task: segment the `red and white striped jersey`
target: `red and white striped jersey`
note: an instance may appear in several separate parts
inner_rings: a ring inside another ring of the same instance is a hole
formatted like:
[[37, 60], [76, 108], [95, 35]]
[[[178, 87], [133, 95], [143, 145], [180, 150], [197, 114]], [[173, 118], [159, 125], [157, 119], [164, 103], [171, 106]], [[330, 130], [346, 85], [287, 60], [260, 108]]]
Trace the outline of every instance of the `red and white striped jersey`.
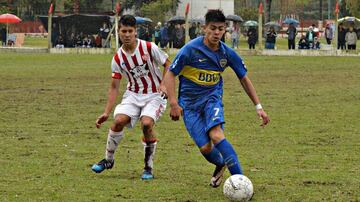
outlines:
[[121, 47], [114, 56], [112, 62], [112, 78], [121, 79], [124, 75], [128, 80], [127, 89], [133, 92], [141, 94], [156, 93], [162, 79], [162, 72], [160, 68], [161, 65], [165, 64], [168, 57], [168, 55], [159, 49], [154, 43], [145, 41], [143, 40], [137, 39], [138, 42], [137, 47], [133, 53], [131, 54], [126, 53]]

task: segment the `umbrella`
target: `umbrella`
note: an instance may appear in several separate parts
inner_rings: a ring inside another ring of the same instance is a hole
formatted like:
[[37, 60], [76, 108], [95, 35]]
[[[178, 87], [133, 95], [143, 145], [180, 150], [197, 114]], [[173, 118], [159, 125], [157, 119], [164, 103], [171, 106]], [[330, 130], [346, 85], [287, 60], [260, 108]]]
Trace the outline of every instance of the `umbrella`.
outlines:
[[226, 18], [226, 20], [238, 22], [243, 22], [244, 21], [240, 16], [236, 15], [227, 15]]
[[299, 25], [299, 21], [295, 19], [291, 18], [287, 18], [282, 22], [285, 24], [294, 24], [295, 26]]
[[351, 26], [357, 29], [360, 28], [360, 19], [359, 19], [355, 17], [351, 17], [347, 16], [347, 17], [342, 18], [338, 20], [338, 22], [343, 24], [345, 27], [349, 27]]
[[0, 23], [6, 23], [7, 35], [6, 46], [7, 44], [8, 38], [9, 32], [8, 34], [9, 24], [12, 23], [18, 23], [22, 21], [20, 18], [15, 15], [7, 13], [5, 14], [0, 15]]
[[250, 21], [246, 21], [243, 25], [243, 26], [250, 27], [254, 27], [258, 26], [258, 23], [256, 21], [248, 20]]
[[170, 22], [176, 24], [184, 24], [185, 22], [185, 17], [181, 16], [172, 16], [174, 17], [170, 18], [168, 22]]
[[283, 27], [281, 25], [276, 22], [269, 22], [264, 25], [267, 29], [268, 28], [272, 27], [277, 31], [278, 31]]
[[137, 24], [141, 24], [152, 23], [153, 21], [151, 19], [143, 17], [136, 16], [136, 18], [135, 16], [136, 22]]
[[200, 17], [196, 17], [189, 20], [191, 21], [188, 22], [193, 23], [197, 23], [204, 24], [205, 22], [205, 18], [202, 16], [198, 16]]

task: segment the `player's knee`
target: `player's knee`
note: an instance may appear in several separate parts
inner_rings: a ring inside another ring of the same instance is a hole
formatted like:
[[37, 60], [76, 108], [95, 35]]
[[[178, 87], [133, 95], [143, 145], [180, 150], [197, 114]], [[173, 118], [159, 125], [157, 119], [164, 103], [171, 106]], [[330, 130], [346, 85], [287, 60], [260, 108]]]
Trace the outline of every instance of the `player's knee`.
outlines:
[[118, 131], [118, 132], [123, 130], [124, 126], [128, 123], [128, 120], [122, 117], [118, 116], [116, 117], [115, 118], [114, 123], [112, 127], [112, 128], [114, 131]]
[[205, 145], [199, 148], [201, 153], [203, 154], [207, 154], [211, 152], [212, 148], [212, 144], [210, 142]]
[[213, 143], [215, 144], [219, 142], [225, 138], [223, 131], [220, 126], [221, 125], [219, 125], [214, 127], [209, 131], [209, 135]]
[[146, 118], [145, 118], [141, 120], [141, 123], [144, 134], [150, 133], [152, 131], [154, 123], [152, 119]]

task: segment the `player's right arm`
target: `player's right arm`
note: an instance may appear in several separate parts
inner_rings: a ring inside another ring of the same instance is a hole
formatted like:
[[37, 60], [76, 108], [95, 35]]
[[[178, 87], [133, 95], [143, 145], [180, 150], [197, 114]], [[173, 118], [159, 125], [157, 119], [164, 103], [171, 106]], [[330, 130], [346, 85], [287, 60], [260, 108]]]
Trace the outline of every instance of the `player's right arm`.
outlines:
[[111, 84], [109, 89], [107, 103], [104, 110], [103, 114], [102, 114], [97, 118], [96, 123], [96, 127], [100, 129], [101, 124], [107, 120], [112, 109], [116, 101], [119, 92], [120, 80], [122, 79], [122, 75], [120, 66], [120, 62], [117, 52], [113, 57], [111, 65], [112, 71], [112, 77]]
[[120, 79], [118, 79], [112, 78], [112, 79], [108, 94], [108, 98], [107, 103], [104, 110], [103, 114], [102, 114], [97, 118], [96, 123], [96, 127], [99, 128], [100, 128], [101, 124], [107, 120], [112, 109], [116, 101], [117, 95], [118, 97], [120, 83]]
[[163, 82], [167, 92], [166, 92], [170, 105], [170, 115], [171, 119], [175, 121], [179, 120], [180, 115], [182, 115], [182, 109], [179, 105], [175, 94], [175, 79], [176, 75], [171, 71], [167, 71], [163, 80]]

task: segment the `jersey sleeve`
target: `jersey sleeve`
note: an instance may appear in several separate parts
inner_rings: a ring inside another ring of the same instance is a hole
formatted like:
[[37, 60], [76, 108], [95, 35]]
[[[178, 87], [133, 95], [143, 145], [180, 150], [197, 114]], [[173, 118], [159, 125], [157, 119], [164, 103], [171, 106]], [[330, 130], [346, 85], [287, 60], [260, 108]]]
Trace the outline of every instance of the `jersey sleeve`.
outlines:
[[246, 66], [240, 56], [234, 51], [230, 49], [228, 49], [228, 55], [229, 59], [228, 60], [228, 64], [234, 71], [239, 79], [241, 79], [246, 75], [247, 71], [247, 70]]
[[162, 65], [164, 65], [167, 59], [168, 59], [168, 55], [163, 51], [159, 49], [159, 48], [156, 44], [152, 43], [151, 45], [151, 49], [154, 60], [159, 66]]
[[170, 66], [169, 70], [175, 74], [175, 75], [179, 75], [182, 70], [183, 69], [185, 65], [189, 64], [190, 52], [188, 51], [192, 50], [186, 47], [188, 46], [184, 46], [184, 47], [180, 49], [180, 50], [177, 54], [172, 63]]
[[117, 53], [116, 53], [113, 58], [112, 61], [111, 65], [112, 71], [112, 78], [117, 79], [121, 79], [122, 77], [122, 72], [120, 66], [120, 61]]

